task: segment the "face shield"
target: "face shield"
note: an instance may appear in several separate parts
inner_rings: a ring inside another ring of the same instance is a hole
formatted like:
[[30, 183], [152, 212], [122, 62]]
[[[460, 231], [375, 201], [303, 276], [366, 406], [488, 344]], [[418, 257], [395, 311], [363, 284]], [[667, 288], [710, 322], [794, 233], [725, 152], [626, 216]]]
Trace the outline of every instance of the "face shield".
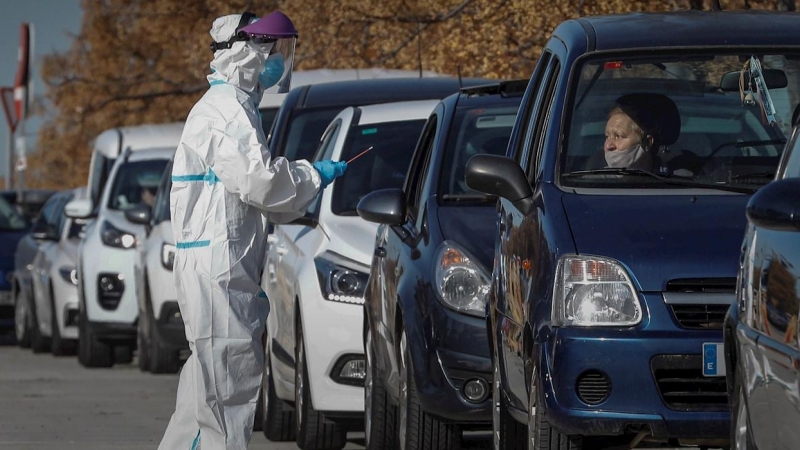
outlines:
[[259, 75], [259, 82], [265, 93], [285, 93], [289, 91], [290, 87], [292, 72], [296, 37], [275, 39], [275, 38], [263, 36], [250, 36], [248, 41], [255, 51], [264, 56], [264, 64]]
[[259, 82], [265, 93], [285, 93], [289, 91], [290, 87], [297, 32], [291, 20], [279, 11], [276, 11], [241, 28], [238, 34], [241, 39], [245, 40], [251, 45], [255, 47], [256, 51], [265, 56], [264, 66], [259, 76]]

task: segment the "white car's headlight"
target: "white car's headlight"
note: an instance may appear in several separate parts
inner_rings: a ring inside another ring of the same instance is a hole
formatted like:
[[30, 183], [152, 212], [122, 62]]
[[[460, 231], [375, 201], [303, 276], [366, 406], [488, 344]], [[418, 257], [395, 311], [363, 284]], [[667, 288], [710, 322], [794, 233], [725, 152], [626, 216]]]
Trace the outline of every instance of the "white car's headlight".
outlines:
[[176, 247], [171, 244], [163, 243], [161, 250], [161, 260], [163, 267], [170, 271], [173, 270]]
[[489, 290], [490, 282], [489, 276], [462, 250], [456, 245], [450, 242], [443, 242], [435, 260], [436, 265], [434, 279], [437, 293], [445, 305], [459, 312], [481, 317], [485, 316], [485, 306]]
[[331, 301], [360, 304], [364, 303], [364, 293], [368, 279], [367, 268], [337, 253], [326, 251], [314, 259], [321, 290], [324, 299]]
[[556, 325], [565, 326], [631, 326], [640, 323], [642, 318], [642, 309], [637, 294], [625, 269], [616, 261], [602, 257], [567, 255], [561, 258], [558, 264], [553, 303], [553, 320]]

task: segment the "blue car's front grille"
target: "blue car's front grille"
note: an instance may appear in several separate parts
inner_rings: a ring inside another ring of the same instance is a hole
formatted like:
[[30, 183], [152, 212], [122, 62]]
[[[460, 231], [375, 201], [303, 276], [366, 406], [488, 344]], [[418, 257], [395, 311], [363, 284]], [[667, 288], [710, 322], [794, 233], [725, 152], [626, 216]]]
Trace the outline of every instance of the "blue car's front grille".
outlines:
[[671, 409], [681, 411], [728, 411], [728, 400], [725, 377], [705, 377], [702, 372], [702, 355], [657, 355], [651, 361], [651, 369], [663, 402]]
[[689, 329], [722, 329], [726, 313], [729, 309], [729, 305], [713, 304], [674, 304], [670, 306], [676, 320], [681, 327]]

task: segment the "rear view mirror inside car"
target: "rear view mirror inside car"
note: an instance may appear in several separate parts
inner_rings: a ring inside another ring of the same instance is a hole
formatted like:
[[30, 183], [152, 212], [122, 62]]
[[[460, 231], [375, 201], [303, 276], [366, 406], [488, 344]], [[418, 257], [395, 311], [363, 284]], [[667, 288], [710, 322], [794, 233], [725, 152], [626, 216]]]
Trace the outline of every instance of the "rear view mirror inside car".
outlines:
[[[773, 89], [786, 88], [788, 85], [788, 80], [784, 71], [779, 69], [762, 69], [763, 75], [768, 89]], [[740, 87], [740, 71], [735, 71], [724, 74], [720, 81], [720, 90], [728, 92], [729, 91], [739, 91]]]

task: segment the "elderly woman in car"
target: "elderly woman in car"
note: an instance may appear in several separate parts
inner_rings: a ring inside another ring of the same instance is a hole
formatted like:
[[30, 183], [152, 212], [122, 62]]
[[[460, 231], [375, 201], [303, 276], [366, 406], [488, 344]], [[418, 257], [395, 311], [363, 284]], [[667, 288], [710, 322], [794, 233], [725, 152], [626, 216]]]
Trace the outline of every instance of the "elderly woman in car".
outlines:
[[625, 97], [620, 97], [609, 112], [605, 130], [605, 138], [603, 150], [595, 154], [589, 159], [588, 169], [607, 168], [626, 168], [650, 171], [657, 167], [656, 160], [657, 143], [655, 138], [657, 125], [655, 116], [642, 105], [629, 100]]

